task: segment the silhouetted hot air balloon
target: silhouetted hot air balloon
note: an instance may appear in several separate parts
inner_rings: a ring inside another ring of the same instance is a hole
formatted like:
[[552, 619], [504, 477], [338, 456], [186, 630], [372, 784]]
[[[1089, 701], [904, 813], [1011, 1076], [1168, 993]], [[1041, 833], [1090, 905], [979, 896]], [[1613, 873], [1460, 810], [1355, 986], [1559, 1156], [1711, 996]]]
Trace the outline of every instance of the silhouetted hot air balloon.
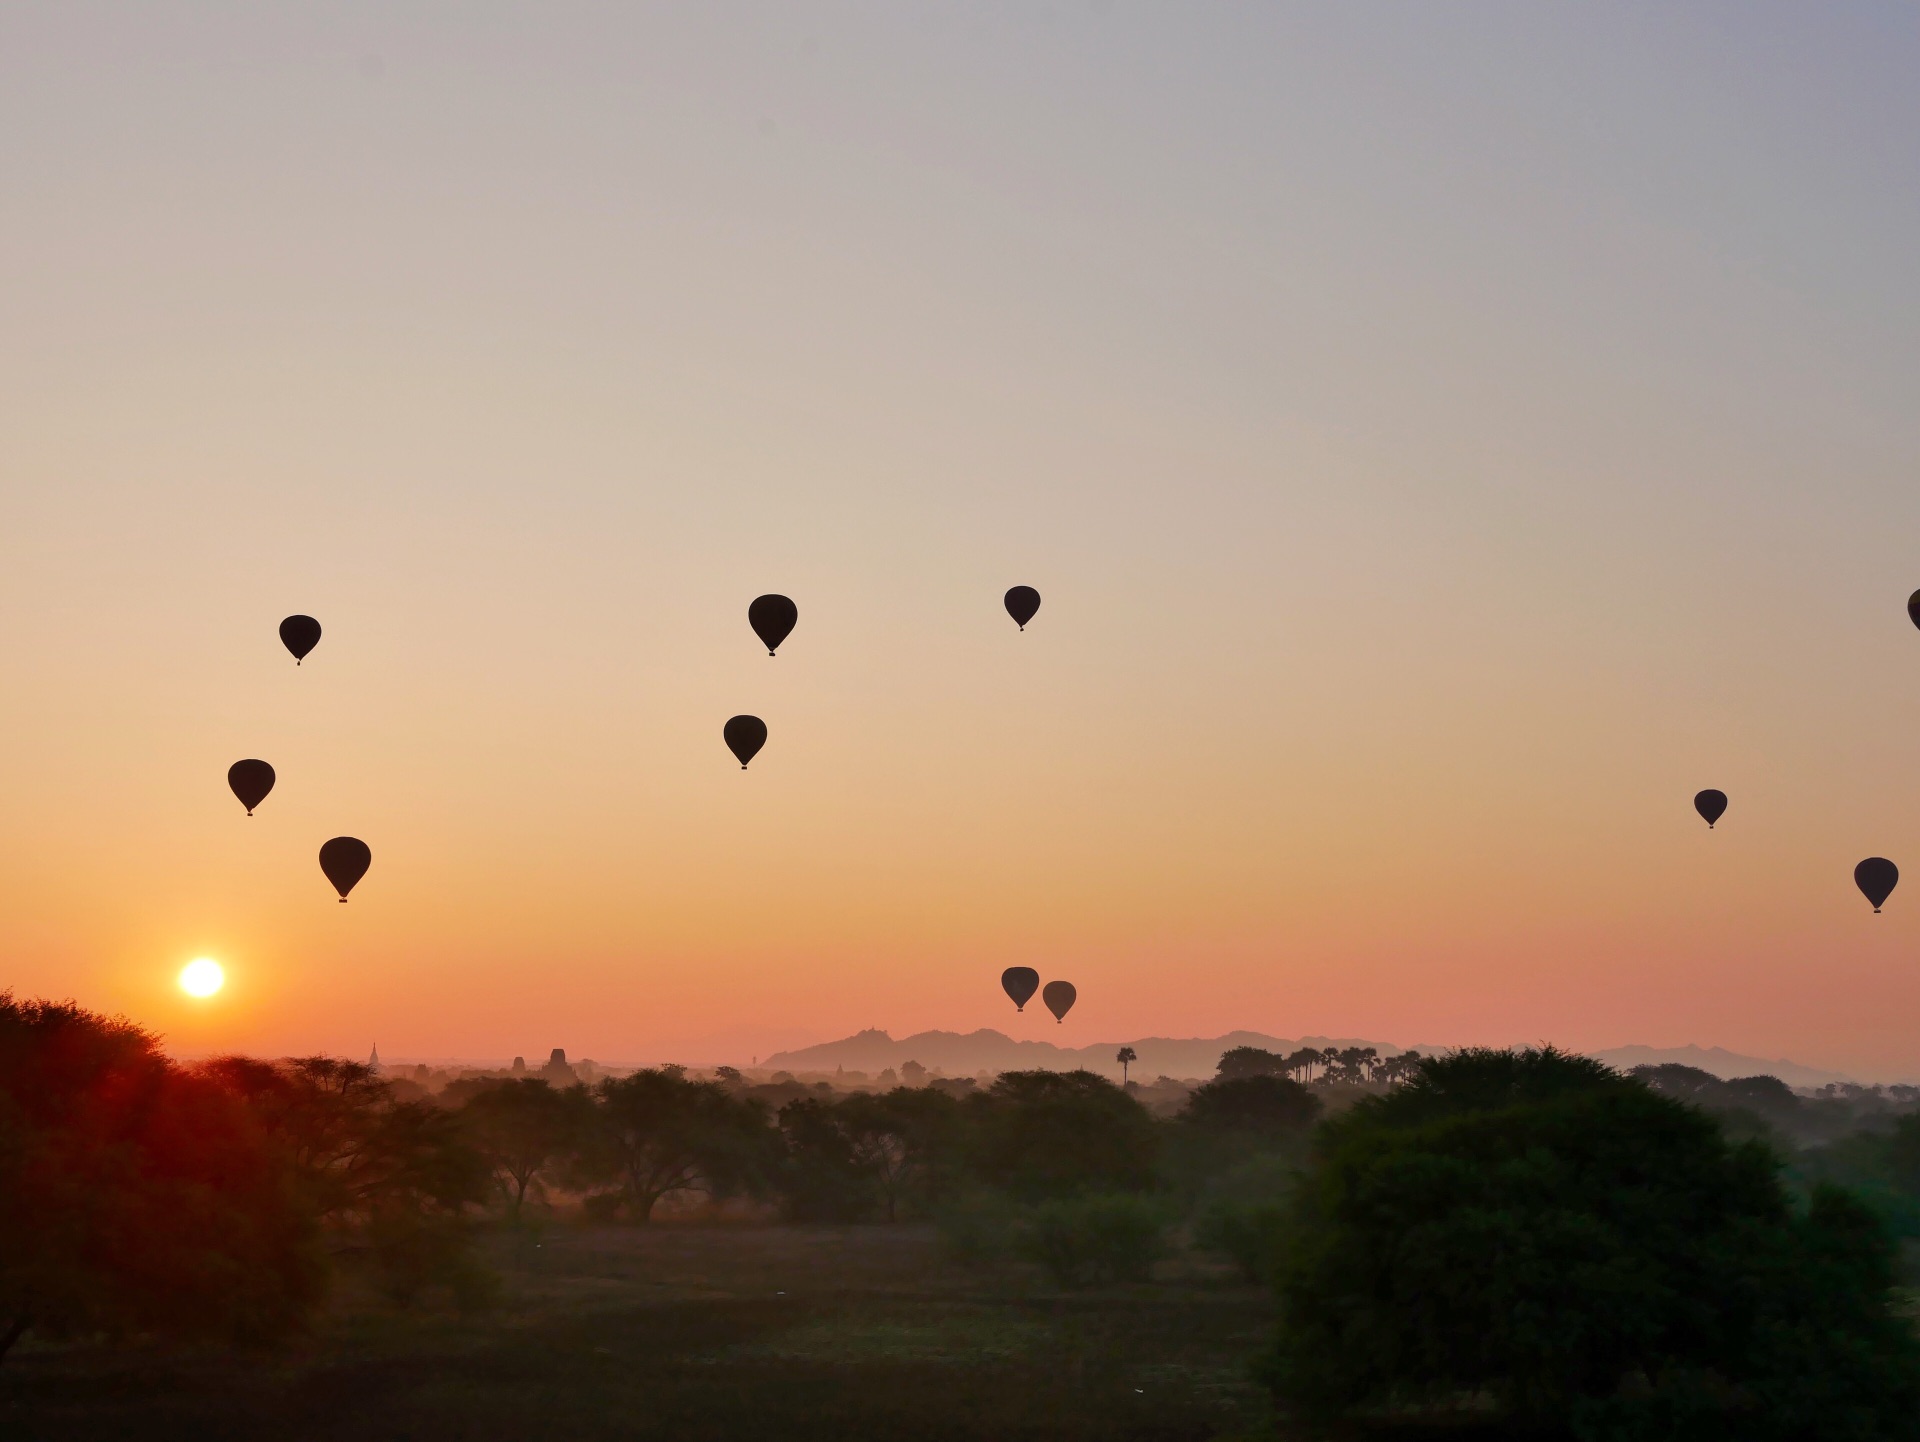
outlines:
[[295, 656], [297, 665], [314, 649], [321, 637], [321, 625], [313, 617], [302, 615], [287, 616], [280, 624], [279, 635], [287, 649]]
[[1004, 602], [1005, 608], [1022, 630], [1038, 611], [1041, 601], [1039, 593], [1032, 587], [1022, 585], [1013, 587], [1005, 593]]
[[1046, 984], [1042, 994], [1043, 1001], [1058, 1023], [1062, 1021], [1077, 999], [1077, 991], [1073, 984], [1059, 979]]
[[760, 718], [749, 715], [736, 715], [726, 722], [722, 732], [725, 743], [739, 761], [743, 770], [765, 744], [768, 737], [767, 727]]
[[271, 791], [277, 779], [272, 765], [257, 759], [244, 759], [233, 764], [227, 773], [230, 788], [246, 809], [248, 815]]
[[750, 625], [772, 656], [778, 647], [793, 630], [797, 622], [797, 606], [790, 598], [777, 594], [766, 594], [758, 597], [749, 604], [748, 617]]
[[1728, 799], [1724, 792], [1716, 789], [1708, 789], [1698, 792], [1694, 798], [1695, 809], [1708, 824], [1710, 829], [1725, 812], [1728, 805]]
[[1907, 608], [1910, 618], [1916, 626], [1920, 628], [1920, 590], [1916, 590], [1909, 599]]
[[1877, 914], [1897, 884], [1899, 875], [1897, 866], [1890, 860], [1878, 857], [1870, 857], [1859, 863], [1854, 870], [1855, 883], [1872, 905]]
[[370, 847], [357, 838], [343, 836], [330, 839], [319, 849], [320, 868], [338, 892], [342, 905], [346, 902], [348, 894], [369, 869], [371, 861]]
[[1001, 980], [1004, 991], [1015, 1002], [1017, 1011], [1023, 1011], [1025, 1002], [1031, 998], [1039, 986], [1039, 975], [1034, 969], [1027, 967], [1010, 967], [1003, 972]]

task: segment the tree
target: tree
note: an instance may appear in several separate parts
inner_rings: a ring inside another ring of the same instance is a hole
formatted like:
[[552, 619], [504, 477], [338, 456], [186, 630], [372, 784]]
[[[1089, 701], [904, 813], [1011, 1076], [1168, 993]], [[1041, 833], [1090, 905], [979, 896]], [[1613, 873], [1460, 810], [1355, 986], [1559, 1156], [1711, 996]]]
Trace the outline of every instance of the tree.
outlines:
[[1230, 1132], [1261, 1141], [1284, 1141], [1302, 1136], [1320, 1116], [1322, 1101], [1304, 1085], [1282, 1076], [1254, 1075], [1230, 1079], [1217, 1079], [1201, 1086], [1189, 1096], [1179, 1118], [1190, 1127], [1215, 1132]]
[[879, 1213], [892, 1223], [908, 1200], [929, 1201], [952, 1170], [958, 1106], [954, 1099], [934, 1089], [898, 1089], [883, 1095], [854, 1093], [839, 1100], [801, 1097], [782, 1107], [777, 1120], [787, 1144], [787, 1166], [783, 1183], [789, 1214], [804, 1221], [861, 1221]]
[[1914, 1436], [1920, 1359], [1911, 1330], [1891, 1309], [1892, 1247], [1857, 1201], [1826, 1188], [1804, 1213], [1796, 1213], [1763, 1146], [1729, 1143], [1712, 1118], [1591, 1061], [1547, 1050], [1464, 1052], [1426, 1063], [1398, 1090], [1363, 1100], [1319, 1129], [1312, 1174], [1295, 1202], [1277, 1272], [1283, 1321], [1265, 1373], [1282, 1397], [1319, 1412], [1492, 1397], [1514, 1423], [1590, 1437], [1889, 1439]]
[[470, 1138], [486, 1162], [506, 1199], [510, 1218], [519, 1220], [530, 1186], [540, 1193], [539, 1179], [561, 1161], [581, 1134], [586, 1091], [577, 1085], [560, 1091], [544, 1079], [522, 1077], [496, 1082], [474, 1093], [460, 1113]]
[[636, 1221], [647, 1222], [661, 1197], [682, 1192], [703, 1192], [715, 1196], [762, 1183], [770, 1154], [771, 1133], [765, 1108], [756, 1101], [732, 1095], [721, 1083], [688, 1080], [680, 1068], [640, 1070], [624, 1078], [603, 1080], [593, 1090], [592, 1124], [581, 1162], [586, 1179], [616, 1182], [621, 1202]]
[[395, 1102], [390, 1085], [364, 1064], [315, 1055], [274, 1064], [231, 1056], [207, 1063], [207, 1070], [247, 1103], [289, 1162], [311, 1210], [323, 1221], [347, 1227], [403, 1213], [457, 1217], [467, 1205], [484, 1199], [488, 1185], [487, 1165], [470, 1144], [456, 1115], [427, 1102]]
[[0, 1357], [31, 1327], [55, 1335], [131, 1333], [260, 1341], [297, 1329], [321, 1296], [323, 1267], [312, 1217], [301, 1208], [281, 1156], [245, 1105], [212, 1075], [168, 1062], [149, 1035], [126, 1022], [102, 1018], [69, 1003], [21, 1002], [0, 993]]
[[1256, 1075], [1278, 1075], [1287, 1069], [1287, 1063], [1272, 1052], [1252, 1046], [1238, 1046], [1223, 1053], [1218, 1064], [1217, 1079], [1225, 1080]]
[[975, 1170], [986, 1180], [1028, 1200], [1086, 1192], [1144, 1190], [1151, 1186], [1159, 1138], [1150, 1116], [1138, 1102], [1107, 1079], [1083, 1070], [1066, 1073], [1039, 1071], [1002, 1073], [987, 1090], [966, 1098]]
[[1131, 1063], [1137, 1061], [1137, 1052], [1130, 1046], [1122, 1046], [1116, 1056], [1117, 1062], [1122, 1066], [1123, 1078], [1122, 1084], [1124, 1089], [1127, 1082], [1127, 1071]]
[[470, 1143], [459, 1115], [429, 1102], [396, 1100], [393, 1087], [366, 1065], [317, 1055], [273, 1064], [231, 1056], [208, 1064], [208, 1070], [248, 1104], [290, 1169], [304, 1206], [339, 1244], [340, 1257], [367, 1256], [382, 1287], [395, 1302], [407, 1303], [426, 1286], [445, 1285], [464, 1306], [491, 1296], [495, 1279], [474, 1259], [466, 1209], [485, 1200], [490, 1188], [488, 1163]]
[[839, 1114], [856, 1161], [874, 1181], [887, 1222], [897, 1221], [900, 1209], [910, 1202], [923, 1208], [938, 1194], [948, 1190], [958, 1163], [959, 1105], [953, 1097], [934, 1089], [897, 1088], [883, 1095], [853, 1094], [840, 1103]]

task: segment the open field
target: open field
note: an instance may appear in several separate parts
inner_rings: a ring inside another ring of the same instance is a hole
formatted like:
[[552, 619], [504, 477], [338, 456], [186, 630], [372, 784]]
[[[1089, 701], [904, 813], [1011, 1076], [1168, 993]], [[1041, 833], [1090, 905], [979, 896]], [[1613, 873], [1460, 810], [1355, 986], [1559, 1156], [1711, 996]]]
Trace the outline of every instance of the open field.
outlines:
[[65, 1349], [22, 1345], [0, 1371], [0, 1433], [19, 1442], [154, 1439], [818, 1438], [823, 1439], [1200, 1439], [1275, 1435], [1269, 1403], [1245, 1372], [1269, 1325], [1271, 1298], [1195, 1261], [1167, 1263], [1155, 1283], [1061, 1293], [1020, 1267], [975, 1274], [941, 1261], [929, 1227], [587, 1227], [557, 1225], [488, 1243], [503, 1284], [498, 1304], [474, 1316], [427, 1306], [402, 1312], [347, 1291], [307, 1341], [255, 1358], [214, 1351]]

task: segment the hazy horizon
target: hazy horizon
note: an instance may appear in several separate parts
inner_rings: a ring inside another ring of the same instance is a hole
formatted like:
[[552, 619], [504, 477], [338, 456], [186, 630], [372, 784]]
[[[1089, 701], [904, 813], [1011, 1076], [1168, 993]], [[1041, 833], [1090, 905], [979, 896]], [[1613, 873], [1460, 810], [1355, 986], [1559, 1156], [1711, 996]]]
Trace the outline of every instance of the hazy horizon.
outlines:
[[[604, 7], [13, 7], [1, 14], [0, 589], [0, 985], [130, 1016], [185, 1053], [513, 1055], [540, 1038], [593, 1058], [759, 1053], [876, 1024], [1058, 1040], [1231, 1031], [1725, 1049], [1868, 1078], [1920, 1077], [1919, 636], [1902, 609], [1920, 580], [1919, 11], [1791, 6], [1154, 9], [1118, 1], [1039, 7], [714, 4], [667, 15]], [[1015, 964], [1079, 986], [1067, 1021], [1011, 1010], [997, 977]], [[332, 835], [366, 839], [373, 869], [342, 907], [314, 861]], [[758, 593], [793, 596], [799, 628], [770, 660], [744, 620]], [[237, 758], [268, 759], [279, 784], [249, 820], [223, 780]], [[764, 716], [772, 739], [744, 775], [720, 743], [730, 714]], [[1878, 916], [1850, 880], [1870, 854], [1911, 872]], [[298, 668], [274, 634], [290, 612], [320, 618], [322, 643]], [[225, 990], [195, 1001], [175, 979], [196, 956], [226, 967]], [[1000, 607], [1016, 583], [1044, 597], [1024, 634]], [[1711, 833], [1689, 807], [1703, 786], [1733, 798]]]

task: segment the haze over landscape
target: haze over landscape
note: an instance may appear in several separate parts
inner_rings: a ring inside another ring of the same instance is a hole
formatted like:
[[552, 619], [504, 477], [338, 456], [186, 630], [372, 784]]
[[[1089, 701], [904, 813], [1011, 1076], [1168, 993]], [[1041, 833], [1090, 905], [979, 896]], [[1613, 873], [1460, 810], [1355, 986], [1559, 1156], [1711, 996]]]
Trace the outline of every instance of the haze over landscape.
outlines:
[[[176, 1053], [510, 1056], [549, 1043], [617, 1062], [762, 1057], [874, 1026], [1087, 1046], [1103, 1038], [1331, 1035], [1394, 1041], [1722, 1048], [1873, 1081], [1920, 1077], [1920, 909], [1899, 893], [1875, 916], [1848, 879], [1861, 856], [1920, 857], [1920, 639], [1900, 609], [1920, 577], [1915, 18], [1896, 7], [1170, 10], [1117, 6], [488, 9], [457, 25], [386, 7], [11, 8], [0, 19], [0, 169], [6, 176], [0, 423], [0, 940], [19, 994], [68, 997], [157, 1029]], [[1011, 964], [1079, 985], [1068, 1020], [1012, 1011], [995, 980]], [[368, 840], [375, 866], [343, 908], [313, 866], [317, 843], [342, 832]], [[798, 600], [800, 625], [771, 661], [744, 625], [746, 602], [770, 590]], [[280, 784], [249, 821], [221, 782], [238, 756], [270, 759]], [[765, 716], [772, 739], [744, 775], [719, 744], [732, 713]], [[297, 669], [273, 633], [295, 611], [321, 618], [326, 638]], [[174, 977], [201, 955], [227, 968], [216, 996], [186, 997]], [[1024, 634], [999, 607], [1016, 582], [1046, 597]], [[1733, 798], [1711, 833], [1687, 805], [1707, 785]]]

